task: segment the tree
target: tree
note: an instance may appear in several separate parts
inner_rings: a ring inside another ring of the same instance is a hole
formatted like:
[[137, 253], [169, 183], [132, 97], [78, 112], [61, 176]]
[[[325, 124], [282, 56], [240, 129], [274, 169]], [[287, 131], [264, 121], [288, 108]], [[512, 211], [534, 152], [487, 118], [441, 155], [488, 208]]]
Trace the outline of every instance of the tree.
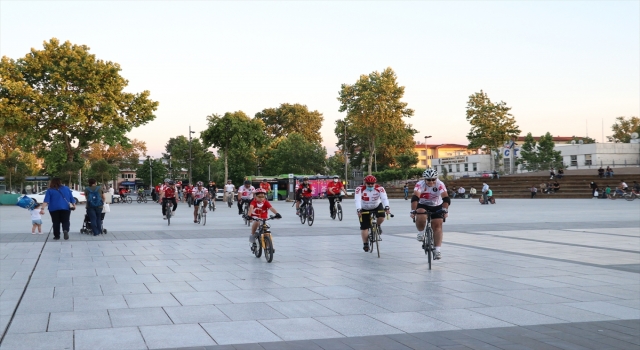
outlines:
[[516, 124], [515, 118], [508, 112], [512, 109], [507, 106], [505, 102], [493, 103], [486, 94], [482, 90], [470, 96], [467, 104], [466, 119], [471, 123], [471, 129], [467, 136], [469, 142], [468, 149], [477, 149], [483, 147], [493, 156], [493, 152], [497, 151], [505, 142], [515, 138], [520, 134], [520, 130]]
[[56, 144], [63, 145], [67, 163], [73, 163], [79, 153], [84, 152], [93, 142], [102, 142], [110, 145], [121, 144], [126, 145], [129, 141], [125, 134], [133, 128], [147, 123], [155, 118], [153, 114], [159, 104], [149, 99], [149, 92], [133, 93], [123, 92], [129, 82], [119, 74], [122, 68], [116, 63], [96, 59], [95, 55], [90, 54], [88, 46], [72, 44], [68, 41], [62, 44], [54, 38], [44, 43], [44, 50], [33, 49], [25, 57], [15, 60], [3, 56], [0, 66], [0, 128], [7, 131], [18, 132], [22, 135], [19, 142], [27, 151], [39, 145], [44, 144], [39, 150], [41, 155]]
[[327, 158], [326, 162], [327, 168], [327, 175], [337, 175], [344, 179], [345, 171], [345, 158], [342, 152], [335, 152], [337, 153]]
[[521, 158], [518, 162], [519, 164], [523, 164], [528, 171], [533, 171], [549, 169], [549, 168], [562, 166], [562, 159], [561, 152], [555, 150], [555, 145], [553, 141], [553, 137], [548, 131], [545, 135], [541, 136], [537, 144], [531, 133], [528, 133], [525, 138], [525, 141], [521, 148], [520, 152]]
[[32, 154], [23, 152], [17, 149], [13, 151], [9, 154], [2, 158], [0, 170], [0, 174], [6, 177], [9, 191], [16, 185], [23, 185], [27, 176], [34, 175], [37, 173], [37, 165], [35, 161], [35, 157]]
[[[368, 173], [372, 172], [374, 156], [381, 155], [385, 162], [393, 163], [395, 155], [402, 153], [407, 149], [413, 147], [413, 135], [417, 132], [404, 122], [402, 118], [409, 118], [415, 112], [407, 107], [407, 103], [401, 101], [404, 94], [404, 87], [398, 85], [395, 73], [391, 68], [387, 68], [381, 73], [376, 71], [366, 75], [362, 75], [354, 85], [342, 84], [338, 99], [341, 103], [339, 112], [348, 112], [344, 122], [347, 126], [348, 133], [352, 134], [358, 148], [367, 153], [368, 163]], [[344, 136], [343, 130], [336, 126], [336, 134], [341, 143]]]
[[415, 166], [419, 161], [417, 153], [411, 150], [408, 150], [403, 153], [397, 156], [396, 157], [396, 163], [404, 176], [404, 180], [408, 178], [409, 170]]
[[608, 142], [621, 143], [629, 143], [631, 139], [631, 134], [635, 132], [636, 133], [640, 134], [640, 118], [634, 116], [627, 118], [622, 116], [616, 118], [617, 122], [612, 125], [613, 135], [607, 136]]
[[579, 141], [582, 141], [583, 144], [591, 144], [596, 143], [596, 140], [587, 136], [583, 137], [581, 137], [573, 136], [571, 141], [566, 142], [570, 144], [573, 140], [574, 141], [577, 143], [579, 143]]
[[294, 132], [280, 142], [276, 148], [271, 152], [270, 157], [266, 162], [265, 167], [265, 173], [274, 174], [284, 174], [288, 173], [303, 174], [307, 174], [326, 173], [326, 167], [325, 163], [326, 157], [326, 149], [317, 142], [310, 142], [302, 135]]
[[[221, 155], [224, 159], [224, 163], [225, 183], [229, 178], [229, 156], [232, 151], [235, 151], [250, 158], [255, 158], [255, 149], [263, 146], [266, 142], [266, 137], [264, 134], [264, 125], [262, 121], [258, 119], [251, 119], [242, 111], [228, 112], [221, 116], [214, 114], [207, 116], [208, 124], [208, 128], [201, 133], [201, 139], [206, 147], [212, 146], [218, 148]], [[251, 159], [254, 163], [256, 159]]]
[[278, 108], [268, 108], [256, 113], [255, 118], [263, 121], [266, 135], [273, 139], [285, 137], [294, 132], [303, 136], [308, 141], [322, 143], [322, 137], [319, 131], [322, 126], [323, 118], [322, 114], [316, 110], [309, 111], [307, 105], [282, 103]]
[[538, 169], [537, 147], [537, 143], [530, 132], [525, 137], [524, 142], [520, 149], [520, 159], [517, 160], [517, 164], [522, 164], [526, 170], [530, 171], [534, 171]]
[[169, 153], [171, 156], [172, 167], [175, 169], [188, 169], [191, 164], [192, 177], [194, 182], [208, 180], [208, 169], [210, 164], [215, 161], [215, 156], [210, 152], [206, 148], [198, 137], [193, 137], [191, 143], [191, 156], [192, 160], [190, 165], [189, 158], [190, 154], [189, 149], [189, 141], [187, 137], [181, 135], [177, 137], [169, 139], [165, 146], [166, 153], [162, 153], [165, 159], [169, 159]]
[[96, 161], [92, 162], [89, 170], [89, 176], [96, 179], [96, 180], [100, 180], [100, 184], [104, 184], [106, 179], [108, 180], [116, 177], [119, 172], [119, 168], [115, 166], [110, 164], [104, 159], [101, 159]]
[[115, 166], [119, 169], [134, 169], [138, 167], [139, 159], [143, 158], [147, 151], [146, 142], [134, 139], [128, 144], [115, 144], [111, 146], [100, 142], [90, 145], [89, 150], [85, 153], [84, 158], [93, 163], [94, 162], [103, 159], [109, 164]]
[[[136, 172], [136, 177], [142, 180], [148, 188], [152, 188], [154, 185], [162, 182], [162, 180], [168, 176], [167, 168], [161, 159], [155, 159], [147, 158], [137, 167]], [[149, 168], [151, 163], [152, 169]]]

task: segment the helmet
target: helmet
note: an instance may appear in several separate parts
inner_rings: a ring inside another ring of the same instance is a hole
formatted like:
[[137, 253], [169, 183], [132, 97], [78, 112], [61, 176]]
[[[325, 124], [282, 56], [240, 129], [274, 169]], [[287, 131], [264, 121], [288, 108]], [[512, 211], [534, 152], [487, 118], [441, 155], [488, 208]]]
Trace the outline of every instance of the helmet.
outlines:
[[245, 180], [244, 182], [244, 186], [245, 185], [251, 184], [251, 181], [249, 180]]
[[267, 182], [267, 181], [266, 177], [265, 179], [262, 179], [262, 182]]
[[377, 181], [376, 177], [372, 175], [369, 175], [365, 177], [364, 180], [365, 183], [373, 183], [377, 182]]
[[303, 180], [303, 181], [307, 181], [310, 179], [308, 177], [304, 177]]
[[165, 183], [170, 181], [170, 179], [169, 178], [165, 178], [164, 181]]
[[166, 181], [170, 184], [168, 185], [173, 185], [176, 183], [172, 180], [171, 180]]
[[339, 179], [339, 176], [335, 175], [334, 174], [333, 179]]
[[433, 169], [427, 169], [423, 172], [422, 176], [425, 178], [436, 178], [438, 177], [438, 173], [437, 170]]
[[203, 186], [203, 182], [202, 181], [198, 181], [197, 184], [197, 186]]
[[254, 194], [258, 195], [256, 194], [266, 194], [266, 190], [262, 189], [263, 188], [259, 188], [255, 190], [254, 193]]

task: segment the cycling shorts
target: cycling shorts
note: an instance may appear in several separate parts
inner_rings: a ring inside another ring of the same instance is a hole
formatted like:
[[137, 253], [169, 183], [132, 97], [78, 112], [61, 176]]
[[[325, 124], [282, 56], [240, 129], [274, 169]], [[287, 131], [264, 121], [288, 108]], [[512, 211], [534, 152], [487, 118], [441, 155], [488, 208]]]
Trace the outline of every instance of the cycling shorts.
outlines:
[[417, 208], [418, 209], [422, 208], [431, 213], [432, 213], [431, 218], [432, 220], [437, 219], [443, 219], [444, 217], [445, 212], [436, 213], [438, 214], [432, 214], [435, 212], [442, 209], [442, 205], [434, 206], [429, 206], [422, 204], [418, 203]]
[[201, 198], [199, 199], [195, 199], [194, 203], [194, 207], [195, 205], [196, 207], [200, 205], [204, 199], [205, 198]]
[[384, 217], [385, 217], [385, 212], [382, 203], [380, 203], [378, 207], [374, 209], [368, 210], [362, 209], [362, 211], [360, 219], [360, 228], [361, 230], [365, 230], [371, 228], [370, 216], [372, 212], [373, 213], [375, 214], [377, 218]]

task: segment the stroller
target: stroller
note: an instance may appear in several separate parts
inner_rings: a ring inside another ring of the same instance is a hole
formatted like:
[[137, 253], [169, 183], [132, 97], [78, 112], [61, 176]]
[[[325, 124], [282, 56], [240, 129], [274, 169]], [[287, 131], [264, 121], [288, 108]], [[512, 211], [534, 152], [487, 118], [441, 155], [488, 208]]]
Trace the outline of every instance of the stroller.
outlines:
[[[81, 235], [82, 234], [93, 234], [91, 227], [91, 223], [88, 214], [85, 214], [82, 227], [80, 230]], [[100, 227], [102, 234], [107, 234], [107, 229], [104, 228], [104, 225], [101, 226], [103, 227]], [[102, 224], [105, 224], [104, 223], [105, 213], [101, 213], [100, 215], [101, 215]]]

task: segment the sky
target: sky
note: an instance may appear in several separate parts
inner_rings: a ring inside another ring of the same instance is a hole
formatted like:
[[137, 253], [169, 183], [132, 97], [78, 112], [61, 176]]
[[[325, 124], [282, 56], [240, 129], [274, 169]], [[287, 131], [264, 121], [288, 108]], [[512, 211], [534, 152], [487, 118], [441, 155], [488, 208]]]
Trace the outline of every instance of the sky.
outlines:
[[160, 157], [169, 138], [188, 134], [189, 126], [198, 134], [207, 128], [207, 115], [241, 110], [251, 116], [264, 109], [277, 107], [282, 103], [301, 103], [324, 114], [324, 125], [319, 131], [330, 155], [336, 150], [335, 121], [344, 118], [337, 99], [341, 84], [354, 84], [361, 75], [392, 67], [405, 91], [403, 99], [416, 114], [405, 121], [417, 129], [416, 142], [430, 135], [429, 144], [452, 143], [467, 144], [466, 135], [470, 128], [465, 112], [469, 96], [483, 89], [494, 102], [505, 101], [524, 134], [531, 132], [535, 137], [550, 131], [554, 136], [588, 136], [603, 142], [617, 116], [640, 116], [640, 1], [351, 1], [14, 1], [0, 0], [0, 55], [16, 59], [27, 54], [31, 48], [42, 49], [42, 42], [55, 38], [89, 46], [97, 58], [120, 63], [122, 76], [129, 80], [128, 92], [151, 91], [151, 98], [160, 103], [155, 120], [130, 132], [129, 136], [146, 142], [149, 156]]

